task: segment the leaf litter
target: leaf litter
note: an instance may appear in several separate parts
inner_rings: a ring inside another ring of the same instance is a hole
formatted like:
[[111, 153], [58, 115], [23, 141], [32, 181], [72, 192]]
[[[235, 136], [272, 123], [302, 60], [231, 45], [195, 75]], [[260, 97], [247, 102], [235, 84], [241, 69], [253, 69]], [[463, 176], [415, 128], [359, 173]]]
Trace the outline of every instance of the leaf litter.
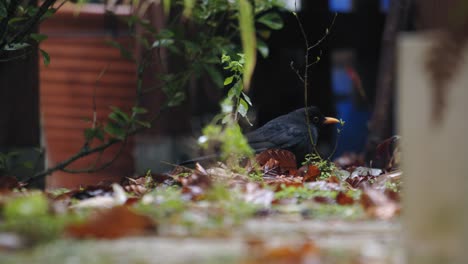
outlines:
[[[20, 247], [28, 247], [42, 242], [67, 237], [77, 239], [89, 238], [114, 239], [129, 236], [200, 236], [205, 237], [230, 235], [248, 219], [273, 218], [277, 219], [295, 217], [301, 219], [364, 219], [388, 220], [397, 218], [401, 212], [400, 197], [402, 174], [393, 155], [395, 138], [380, 147], [379, 153], [385, 153], [386, 161], [382, 168], [370, 168], [365, 166], [361, 157], [354, 154], [346, 154], [335, 161], [333, 173], [324, 179], [318, 165], [308, 164], [298, 168], [295, 155], [286, 150], [270, 149], [258, 154], [255, 161], [248, 161], [243, 169], [232, 170], [222, 163], [206, 168], [197, 163], [194, 169], [177, 166], [170, 172], [163, 174], [148, 173], [142, 176], [123, 179], [120, 184], [91, 186], [74, 190], [64, 190], [59, 193], [31, 191], [12, 177], [0, 177], [0, 205], [2, 209], [2, 221], [0, 225], [0, 238], [7, 238], [11, 241], [21, 241]], [[295, 246], [268, 246], [265, 241], [259, 241], [244, 263], [313, 263], [303, 261], [316, 258], [320, 248], [311, 241]], [[55, 226], [34, 227], [53, 231], [44, 240], [37, 237], [47, 231], [31, 232], [27, 219], [35, 216]], [[44, 212], [17, 213], [37, 203], [37, 195], [45, 198], [40, 201], [46, 201]], [[13, 215], [6, 215], [6, 208], [15, 203], [20, 204], [17, 208], [9, 209]], [[9, 249], [8, 244], [0, 239], [0, 249]]]

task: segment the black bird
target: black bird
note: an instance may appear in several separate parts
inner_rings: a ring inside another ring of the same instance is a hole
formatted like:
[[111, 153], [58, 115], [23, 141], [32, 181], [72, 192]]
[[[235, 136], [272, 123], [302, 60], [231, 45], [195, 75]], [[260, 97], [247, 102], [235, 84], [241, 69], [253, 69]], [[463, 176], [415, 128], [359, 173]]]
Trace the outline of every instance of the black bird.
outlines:
[[[324, 116], [317, 107], [311, 106], [306, 108], [301, 108], [294, 111], [271, 120], [259, 128], [246, 134], [247, 139], [249, 144], [256, 153], [269, 149], [283, 149], [288, 150], [295, 154], [297, 161], [301, 162], [307, 153], [313, 152], [313, 147], [317, 142], [320, 128], [324, 125], [337, 123], [341, 122], [338, 119]], [[217, 157], [217, 155], [209, 155], [182, 162], [180, 165], [185, 165]], [[306, 114], [305, 110], [307, 108], [313, 143], [311, 141], [309, 136], [308, 125], [306, 121]]]
[[[339, 123], [339, 119], [323, 116], [318, 107], [310, 106], [310, 107], [298, 109], [294, 111], [271, 120], [261, 127], [247, 134], [246, 135], [250, 146], [257, 152], [272, 148], [288, 150], [295, 154], [298, 161], [302, 161], [306, 154], [313, 152], [313, 145], [317, 144], [318, 137], [320, 129], [323, 125], [330, 124]], [[306, 119], [308, 114], [313, 143], [311, 141], [309, 134], [308, 125]], [[305, 110], [307, 108], [307, 116]]]

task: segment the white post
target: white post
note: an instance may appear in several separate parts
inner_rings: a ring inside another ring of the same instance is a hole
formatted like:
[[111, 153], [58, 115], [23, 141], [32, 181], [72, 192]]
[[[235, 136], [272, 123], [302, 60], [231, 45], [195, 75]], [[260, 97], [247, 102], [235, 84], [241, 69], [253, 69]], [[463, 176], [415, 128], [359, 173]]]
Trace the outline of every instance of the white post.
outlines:
[[459, 58], [461, 62], [458, 69], [452, 69], [456, 73], [444, 91], [447, 103], [440, 123], [435, 125], [431, 119], [433, 88], [429, 73], [426, 69], [426, 60], [431, 41], [429, 35], [404, 35], [400, 37], [398, 51], [398, 118], [399, 132], [402, 137], [402, 142], [404, 177], [404, 209], [403, 213], [405, 244], [408, 264], [455, 263], [468, 263], [468, 234], [467, 230], [468, 220], [468, 75], [468, 49], [465, 49], [464, 56]]

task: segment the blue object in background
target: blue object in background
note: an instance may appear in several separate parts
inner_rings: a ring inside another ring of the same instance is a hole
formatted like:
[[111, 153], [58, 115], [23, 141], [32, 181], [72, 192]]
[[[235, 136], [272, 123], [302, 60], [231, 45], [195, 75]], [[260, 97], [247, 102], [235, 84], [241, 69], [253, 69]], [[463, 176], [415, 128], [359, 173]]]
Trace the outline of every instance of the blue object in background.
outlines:
[[390, 1], [392, 0], [380, 0], [380, 8], [381, 12], [385, 12], [384, 13], [388, 12], [390, 4]]
[[[334, 12], [343, 13], [349, 13], [353, 11], [353, 5], [354, 1], [352, 0], [329, 0], [329, 7], [330, 11]], [[380, 0], [380, 11], [385, 13], [388, 12], [389, 7], [390, 3], [391, 0]]]
[[330, 11], [334, 12], [343, 13], [348, 13], [352, 12], [353, 4], [353, 0], [329, 0], [329, 7]]
[[332, 158], [338, 157], [347, 152], [361, 153], [364, 149], [368, 133], [367, 124], [370, 118], [370, 112], [365, 109], [360, 109], [354, 104], [353, 95], [355, 92], [352, 81], [346, 71], [344, 67], [335, 67], [332, 68], [332, 82], [333, 90], [336, 100], [336, 113], [337, 118], [344, 120], [345, 124], [341, 131], [341, 133], [335, 154]]

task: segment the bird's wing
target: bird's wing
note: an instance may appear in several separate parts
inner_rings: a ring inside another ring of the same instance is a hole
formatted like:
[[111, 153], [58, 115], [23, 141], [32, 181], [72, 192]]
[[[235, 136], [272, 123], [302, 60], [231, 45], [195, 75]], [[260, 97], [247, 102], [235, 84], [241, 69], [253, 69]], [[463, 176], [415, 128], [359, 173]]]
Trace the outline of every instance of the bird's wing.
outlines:
[[284, 122], [271, 122], [273, 123], [268, 123], [256, 130], [247, 134], [246, 136], [251, 147], [256, 150], [261, 151], [270, 148], [278, 148], [287, 149], [298, 144], [304, 139], [304, 134], [308, 131], [303, 131], [300, 127], [289, 125]]

